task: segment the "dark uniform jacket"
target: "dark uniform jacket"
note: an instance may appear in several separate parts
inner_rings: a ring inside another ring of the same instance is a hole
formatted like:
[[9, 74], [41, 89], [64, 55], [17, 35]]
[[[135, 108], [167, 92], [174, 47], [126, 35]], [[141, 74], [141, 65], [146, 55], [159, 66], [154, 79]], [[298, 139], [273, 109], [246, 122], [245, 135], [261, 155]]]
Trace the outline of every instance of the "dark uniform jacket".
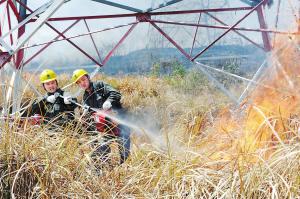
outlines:
[[[46, 100], [47, 97], [54, 94], [55, 93], [47, 93], [45, 96], [40, 99], [33, 102], [32, 106], [27, 109], [23, 115], [24, 116], [31, 116], [35, 114], [39, 114], [43, 117], [46, 117], [44, 121], [46, 123], [50, 120], [56, 117], [57, 117], [56, 124], [61, 124], [67, 121], [71, 121], [74, 120], [74, 110], [76, 107], [76, 105], [70, 104], [68, 105], [64, 103], [64, 99], [60, 97], [57, 97], [55, 102], [51, 103]], [[57, 92], [61, 95], [65, 97], [71, 96], [71, 93], [67, 91], [63, 91], [59, 88], [55, 91]], [[76, 98], [71, 98], [76, 101], [77, 101]]]
[[111, 86], [107, 83], [103, 81], [100, 80], [95, 82], [90, 82], [89, 89], [90, 87], [91, 93], [90, 95], [88, 91], [84, 91], [83, 100], [83, 104], [89, 106], [93, 108], [102, 108], [104, 101], [108, 101], [112, 104], [112, 108], [117, 115], [121, 116], [125, 113], [120, 102], [121, 98], [121, 94], [117, 91]]

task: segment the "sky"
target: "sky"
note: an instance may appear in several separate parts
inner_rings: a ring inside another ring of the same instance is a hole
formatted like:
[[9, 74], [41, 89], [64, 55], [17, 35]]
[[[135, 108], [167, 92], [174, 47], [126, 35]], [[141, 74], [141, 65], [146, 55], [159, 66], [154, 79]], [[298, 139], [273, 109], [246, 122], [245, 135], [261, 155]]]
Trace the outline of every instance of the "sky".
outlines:
[[[164, 39], [162, 43], [162, 38], [153, 27], [150, 27], [148, 23], [140, 23], [126, 39], [120, 47], [115, 53], [115, 55], [123, 55], [139, 49], [158, 47], [162, 45], [165, 47], [173, 47]], [[123, 14], [132, 13], [131, 11], [124, 10], [89, 0], [71, 0], [63, 5], [52, 17], [82, 16], [99, 15]], [[73, 62], [79, 65], [89, 60], [66, 41], [62, 41], [53, 44], [33, 60], [35, 62], [45, 62], [52, 65], [67, 62]], [[108, 53], [121, 38], [130, 27], [126, 27], [95, 34], [92, 35], [102, 58], [108, 54]], [[192, 44], [196, 27], [187, 27], [183, 28], [175, 25], [167, 25], [157, 24], [166, 32], [179, 44], [185, 48], [190, 48]], [[203, 9], [203, 5], [206, 8], [216, 8], [225, 3], [225, 0], [183, 0], [183, 1], [156, 11], [175, 10]], [[299, 6], [299, 2], [294, 0], [281, 0], [280, 15], [278, 25], [278, 30], [290, 30], [293, 23], [294, 19], [291, 15], [291, 10], [288, 3], [290, 1], [293, 8], [298, 10]], [[114, 26], [134, 22], [135, 18], [120, 18], [116, 19], [86, 20], [91, 32]], [[26, 45], [29, 46], [49, 41], [55, 38], [58, 35], [52, 30], [44, 25], [40, 29], [30, 40]], [[205, 28], [199, 28], [197, 36], [196, 47], [202, 45], [207, 45], [214, 39], [220, 36], [225, 30], [208, 30]], [[145, 9], [159, 4], [164, 2], [164, 0], [111, 0], [111, 1], [140, 9]], [[89, 35], [71, 40], [85, 51], [96, 57], [98, 56]], [[237, 11], [235, 12], [225, 12], [216, 16], [227, 24], [232, 25], [245, 15], [249, 11]], [[184, 22], [196, 23], [200, 14], [191, 14], [187, 15], [180, 15], [157, 17], [156, 19], [162, 20]], [[267, 21], [269, 29], [274, 29], [277, 10], [278, 0], [274, 0], [274, 5], [270, 8], [265, 8]], [[246, 45], [250, 43], [239, 37], [234, 33], [230, 33], [216, 44], [231, 44]], [[241, 27], [254, 28], [259, 28], [257, 15], [255, 12], [237, 26]], [[81, 21], [65, 34], [67, 37], [88, 32], [85, 22]], [[49, 0], [28, 0], [27, 4], [33, 11]], [[65, 22], [49, 22], [61, 32], [69, 26], [73, 21]], [[254, 32], [244, 32], [240, 32], [257, 42], [262, 44], [261, 34]], [[243, 7], [247, 5], [239, 0], [228, 0], [229, 4], [224, 7]], [[220, 25], [206, 16], [201, 16], [200, 24]], [[36, 53], [42, 46], [27, 49], [25, 57], [27, 59]], [[29, 29], [33, 24], [28, 24], [25, 29]], [[0, 13], [3, 12], [3, 4], [0, 8]], [[273, 33], [269, 35], [273, 38]], [[4, 33], [6, 27], [4, 25]], [[8, 38], [5, 39], [9, 43]], [[16, 21], [11, 22], [16, 23]]]

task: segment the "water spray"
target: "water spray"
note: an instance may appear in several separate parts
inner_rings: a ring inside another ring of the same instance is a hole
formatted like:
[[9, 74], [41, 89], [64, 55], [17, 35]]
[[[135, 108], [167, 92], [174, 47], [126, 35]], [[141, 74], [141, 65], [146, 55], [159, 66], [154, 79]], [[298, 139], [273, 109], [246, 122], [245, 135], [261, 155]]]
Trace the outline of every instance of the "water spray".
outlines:
[[[142, 135], [146, 135], [149, 141], [154, 140], [155, 140], [159, 141], [162, 145], [166, 146], [166, 143], [165, 143], [158, 139], [156, 135], [149, 130], [147, 129], [143, 129], [130, 122], [123, 120], [120, 119], [111, 114], [110, 113], [98, 108], [94, 108], [86, 105], [83, 105], [69, 98], [66, 99], [70, 102], [80, 107], [85, 110], [89, 111], [93, 111], [102, 115], [106, 117], [105, 118], [112, 121], [113, 123], [120, 124], [127, 126], [135, 130], [135, 132]], [[59, 97], [65, 99], [67, 98], [57, 93], [54, 93], [55, 98]], [[147, 130], [147, 134], [146, 132]]]

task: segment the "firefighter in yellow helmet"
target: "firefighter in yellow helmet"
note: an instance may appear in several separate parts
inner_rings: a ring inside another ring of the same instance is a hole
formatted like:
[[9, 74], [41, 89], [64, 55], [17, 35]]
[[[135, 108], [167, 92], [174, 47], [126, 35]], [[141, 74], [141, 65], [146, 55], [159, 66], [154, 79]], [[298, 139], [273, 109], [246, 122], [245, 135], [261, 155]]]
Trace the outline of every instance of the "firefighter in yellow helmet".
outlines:
[[[51, 70], [47, 69], [41, 72], [40, 79], [41, 83], [44, 88], [47, 92], [45, 96], [40, 99], [35, 99], [31, 107], [28, 108], [23, 115], [31, 116], [36, 114], [46, 118], [43, 120], [46, 124], [50, 119], [56, 118], [54, 121], [55, 124], [60, 126], [74, 120], [74, 109], [77, 107], [67, 100], [70, 99], [77, 101], [76, 98], [73, 98], [71, 93], [67, 91], [62, 91], [58, 86], [56, 74]], [[55, 93], [60, 95], [65, 98], [57, 97]]]
[[[80, 88], [84, 89], [83, 100], [83, 104], [93, 108], [101, 109], [106, 110], [112, 110], [117, 117], [122, 118], [126, 117], [126, 114], [120, 102], [121, 98], [121, 94], [114, 88], [104, 81], [99, 80], [94, 82], [90, 81], [89, 73], [82, 69], [78, 69], [73, 72], [73, 80]], [[95, 151], [92, 156], [94, 157], [101, 156], [102, 161], [106, 161], [107, 157], [110, 152], [110, 143], [117, 138], [119, 142], [119, 151], [121, 159], [121, 165], [128, 158], [130, 150], [130, 130], [126, 125], [119, 124], [118, 126], [120, 130], [116, 133], [112, 135], [107, 133], [103, 138], [105, 144], [100, 145], [96, 144], [97, 149]], [[91, 113], [87, 115], [91, 115]]]

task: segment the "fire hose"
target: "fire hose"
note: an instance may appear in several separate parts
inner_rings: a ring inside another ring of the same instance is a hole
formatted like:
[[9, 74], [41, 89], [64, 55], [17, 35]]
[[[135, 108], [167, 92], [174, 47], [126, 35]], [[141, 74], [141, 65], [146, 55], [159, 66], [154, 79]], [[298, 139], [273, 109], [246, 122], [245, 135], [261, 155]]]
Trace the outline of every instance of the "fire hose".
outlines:
[[58, 93], [54, 93], [55, 98], [59, 97], [65, 99], [66, 99], [73, 104], [74, 104], [80, 107], [85, 110], [89, 111], [93, 111], [96, 112], [92, 114], [92, 117], [93, 119], [96, 123], [97, 127], [97, 131], [101, 132], [105, 132], [108, 134], [118, 134], [118, 128], [116, 122], [115, 123], [111, 117], [114, 114], [112, 110], [103, 110], [97, 111], [100, 109], [96, 109], [86, 105], [83, 105], [69, 98], [63, 96]]

